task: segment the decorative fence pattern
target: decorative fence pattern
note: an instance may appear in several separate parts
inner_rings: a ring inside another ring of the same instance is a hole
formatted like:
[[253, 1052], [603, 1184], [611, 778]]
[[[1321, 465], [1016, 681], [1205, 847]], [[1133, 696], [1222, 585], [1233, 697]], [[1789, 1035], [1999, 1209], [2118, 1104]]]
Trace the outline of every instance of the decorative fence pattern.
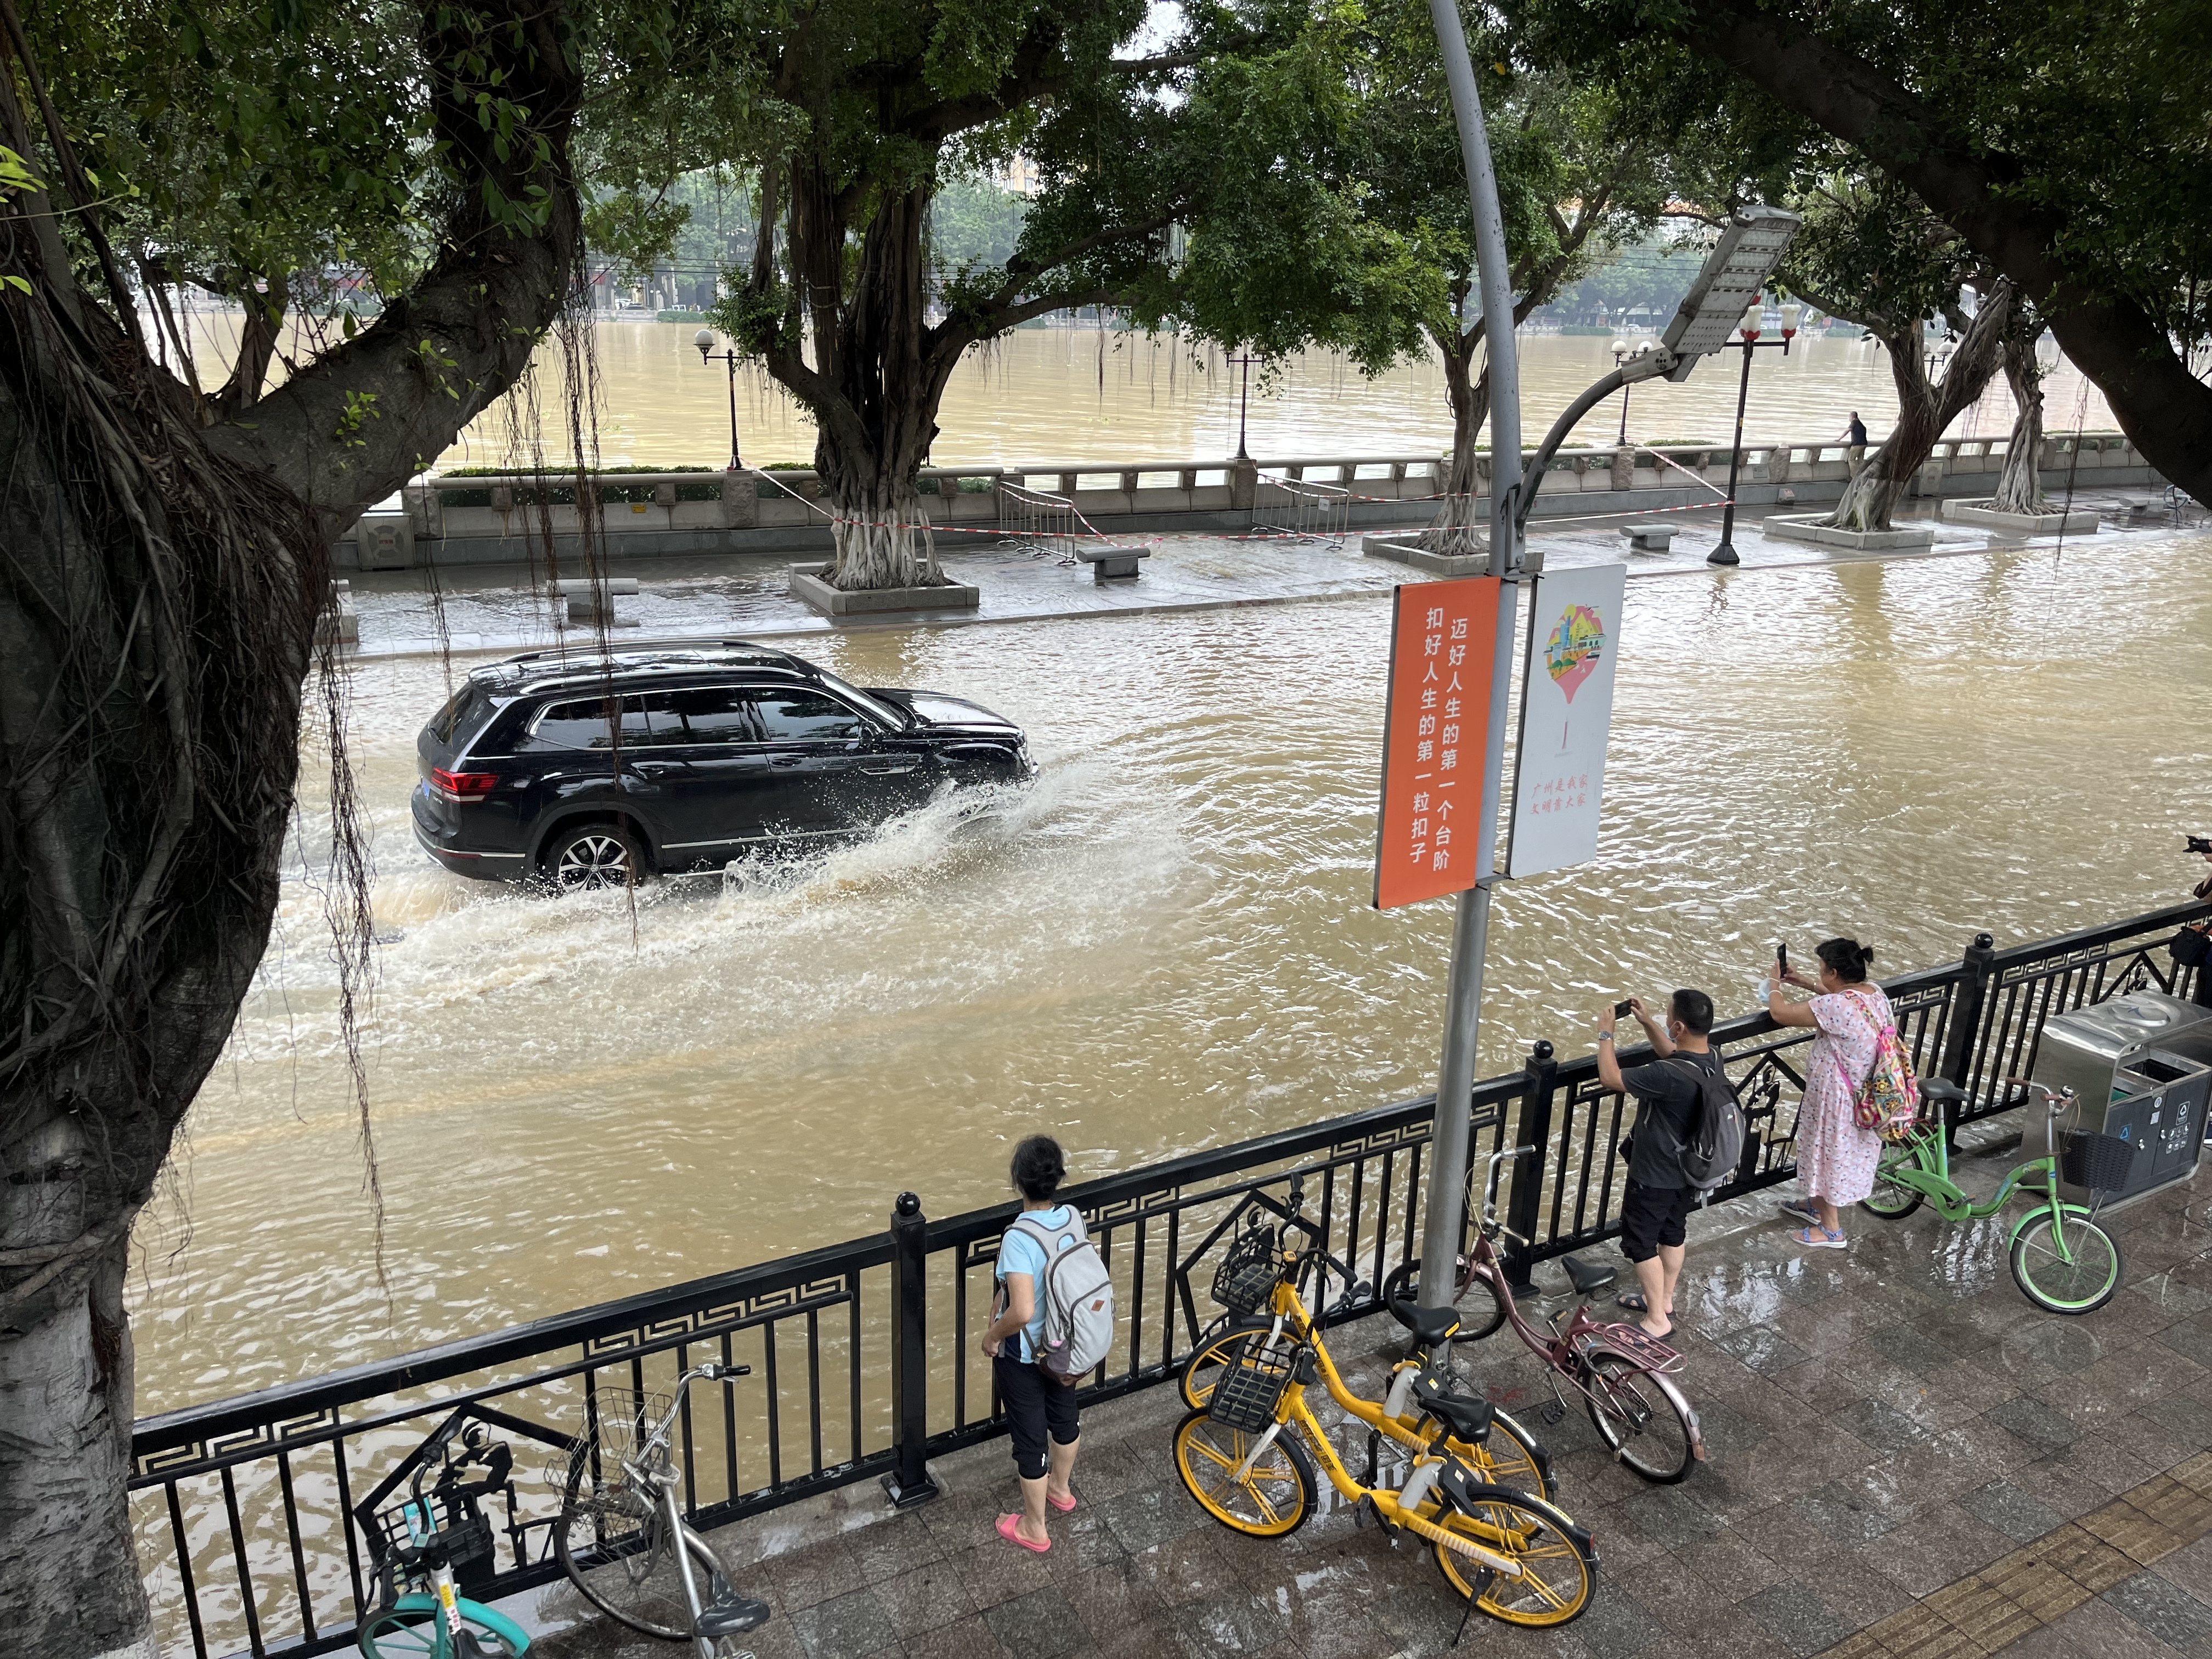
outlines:
[[[496, 1556], [470, 1575], [471, 1594], [507, 1595], [559, 1577], [547, 1547], [568, 1447], [603, 1389], [653, 1389], [704, 1358], [752, 1364], [755, 1375], [716, 1397], [695, 1392], [678, 1445], [691, 1516], [708, 1527], [876, 1475], [903, 1502], [932, 1496], [927, 1459], [1001, 1432], [989, 1377], [974, 1347], [989, 1313], [996, 1244], [1011, 1206], [933, 1222], [904, 1194], [887, 1233], [138, 1424], [132, 1449], [139, 1547], [165, 1654], [313, 1654], [346, 1650], [370, 1591], [368, 1559], [349, 1511], [456, 1412], [543, 1450], [537, 1468], [518, 1446], [516, 1495]], [[1432, 1096], [1192, 1155], [1073, 1189], [1115, 1274], [1125, 1338], [1091, 1382], [1094, 1400], [1170, 1379], [1215, 1312], [1206, 1298], [1227, 1231], [1253, 1200], [1280, 1202], [1296, 1180], [1333, 1249], [1367, 1280], [1334, 1316], [1373, 1311], [1373, 1286], [1418, 1252]], [[2193, 904], [2002, 951], [1982, 934], [1960, 962], [1887, 982], [1918, 1066], [1968, 1090], [1962, 1121], [2017, 1105], [2004, 1080], [2031, 1070], [2044, 1023], [2054, 1014], [2145, 985], [2197, 996], [2199, 971], [2177, 968], [2163, 947], [2178, 927], [2212, 912]], [[1531, 1141], [1547, 1148], [1540, 1165], [1518, 1165], [1507, 1200], [1510, 1224], [1534, 1243], [1509, 1260], [1512, 1273], [1618, 1234], [1626, 1102], [1598, 1084], [1594, 1054], [1561, 1063], [1540, 1042], [1522, 1073], [1480, 1082], [1472, 1094], [1474, 1158]], [[1809, 1032], [1775, 1027], [1762, 1012], [1715, 1030], [1753, 1121], [1742, 1164], [1720, 1200], [1758, 1191], [1793, 1174], [1794, 1103]]]

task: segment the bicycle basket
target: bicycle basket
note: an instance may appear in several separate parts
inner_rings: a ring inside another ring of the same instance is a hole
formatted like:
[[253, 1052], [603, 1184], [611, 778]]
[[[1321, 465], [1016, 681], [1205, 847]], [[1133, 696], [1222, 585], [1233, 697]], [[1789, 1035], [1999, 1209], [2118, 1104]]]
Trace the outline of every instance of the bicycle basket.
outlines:
[[1234, 1243], [1217, 1273], [1212, 1291], [1212, 1298], [1239, 1317], [1249, 1316], [1268, 1300], [1281, 1273], [1280, 1254], [1273, 1227], [1257, 1226], [1247, 1229]]
[[1294, 1378], [1297, 1350], [1293, 1346], [1267, 1347], [1261, 1333], [1243, 1343], [1237, 1358], [1224, 1367], [1208, 1404], [1208, 1417], [1232, 1430], [1259, 1433], [1273, 1424], [1282, 1397]]
[[400, 1550], [419, 1551], [434, 1543], [443, 1547], [456, 1572], [464, 1565], [489, 1556], [493, 1547], [493, 1527], [490, 1519], [470, 1513], [465, 1505], [426, 1491], [419, 1499], [411, 1498], [376, 1513], [374, 1519], [377, 1534], [370, 1540], [373, 1553], [380, 1560]]
[[635, 1462], [647, 1437], [669, 1410], [671, 1401], [666, 1394], [605, 1386], [597, 1388], [584, 1414], [574, 1449], [559, 1452], [544, 1468], [544, 1480], [556, 1492], [567, 1492], [572, 1470], [580, 1462], [584, 1468], [576, 1490], [587, 1501], [601, 1489], [616, 1490], [624, 1486], [624, 1464]]
[[2060, 1174], [2065, 1183], [2107, 1194], [2124, 1187], [2132, 1173], [2137, 1147], [2128, 1139], [2094, 1131], [2075, 1130], [2063, 1135], [2059, 1157]]

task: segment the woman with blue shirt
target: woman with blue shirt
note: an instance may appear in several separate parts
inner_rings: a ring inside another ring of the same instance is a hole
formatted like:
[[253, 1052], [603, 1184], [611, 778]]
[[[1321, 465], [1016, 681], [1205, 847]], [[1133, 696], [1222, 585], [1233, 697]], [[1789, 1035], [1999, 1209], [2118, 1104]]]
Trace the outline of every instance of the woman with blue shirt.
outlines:
[[1001, 1287], [1000, 1310], [982, 1337], [981, 1352], [993, 1361], [995, 1386], [1007, 1413], [1023, 1498], [1023, 1513], [1000, 1516], [996, 1531], [1010, 1543], [1040, 1554], [1051, 1547], [1046, 1524], [1047, 1505], [1065, 1514], [1078, 1506], [1070, 1486], [1079, 1434], [1076, 1389], [1035, 1363], [1043, 1339], [1044, 1300], [1040, 1289], [1051, 1252], [1055, 1255], [1086, 1236], [1079, 1213], [1053, 1197], [1066, 1175], [1062, 1150], [1051, 1138], [1037, 1134], [1019, 1143], [1012, 1159], [1012, 1181], [1024, 1200], [1021, 1218], [1002, 1235], [995, 1273]]

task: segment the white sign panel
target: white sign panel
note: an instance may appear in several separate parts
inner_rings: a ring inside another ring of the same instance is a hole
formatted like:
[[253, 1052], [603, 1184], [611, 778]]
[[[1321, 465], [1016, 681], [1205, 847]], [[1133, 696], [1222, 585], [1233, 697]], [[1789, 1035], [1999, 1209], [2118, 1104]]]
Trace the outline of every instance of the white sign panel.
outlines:
[[1617, 563], [1540, 575], [1536, 580], [1516, 757], [1508, 874], [1516, 879], [1588, 861], [1596, 854], [1605, 759], [1613, 708], [1615, 661], [1624, 605], [1626, 567]]

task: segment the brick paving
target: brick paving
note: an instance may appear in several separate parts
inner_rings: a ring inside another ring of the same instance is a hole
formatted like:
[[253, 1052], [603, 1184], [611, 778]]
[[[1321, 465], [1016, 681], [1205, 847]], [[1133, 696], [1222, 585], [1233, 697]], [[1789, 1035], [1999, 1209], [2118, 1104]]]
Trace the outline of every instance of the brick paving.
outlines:
[[[1506, 1332], [1460, 1352], [1460, 1361], [1553, 1450], [1559, 1502], [1596, 1534], [1601, 1566], [1595, 1604], [1577, 1622], [1547, 1632], [1471, 1620], [1462, 1650], [1555, 1659], [1968, 1659], [1990, 1653], [2037, 1659], [2212, 1659], [2212, 1206], [2209, 1175], [2108, 1217], [2126, 1252], [2125, 1289], [2105, 1310], [2077, 1320], [2044, 1315], [2019, 1295], [2003, 1263], [2002, 1219], [1953, 1228], [1925, 1211], [1898, 1224], [1854, 1217], [1849, 1252], [1800, 1251], [1771, 1218], [1772, 1194], [1698, 1217], [1679, 1315], [1686, 1389], [1700, 1410], [1711, 1459], [1680, 1486], [1650, 1488], [1610, 1462], [1579, 1412], [1544, 1424], [1542, 1371]], [[1462, 1613], [1424, 1548], [1390, 1543], [1333, 1501], [1288, 1540], [1248, 1540], [1209, 1520], [1182, 1490], [1165, 1444], [1180, 1402], [1164, 1388], [1086, 1413], [1075, 1514], [1051, 1518], [1054, 1549], [1042, 1559], [1005, 1546], [989, 1528], [1016, 1492], [1005, 1443], [981, 1445], [935, 1465], [948, 1495], [920, 1510], [893, 1516], [868, 1484], [727, 1528], [714, 1536], [741, 1584], [774, 1604], [777, 1616], [744, 1642], [757, 1659], [1236, 1655], [1278, 1659], [1391, 1659], [1447, 1652]], [[582, 1604], [563, 1586], [529, 1609], [544, 1659], [651, 1659], [683, 1650], [574, 1619]], [[1332, 1337], [1339, 1360], [1371, 1385], [1397, 1349], [1395, 1327], [1373, 1318]], [[1962, 1160], [1968, 1188], [1984, 1191], [2015, 1153]]]

